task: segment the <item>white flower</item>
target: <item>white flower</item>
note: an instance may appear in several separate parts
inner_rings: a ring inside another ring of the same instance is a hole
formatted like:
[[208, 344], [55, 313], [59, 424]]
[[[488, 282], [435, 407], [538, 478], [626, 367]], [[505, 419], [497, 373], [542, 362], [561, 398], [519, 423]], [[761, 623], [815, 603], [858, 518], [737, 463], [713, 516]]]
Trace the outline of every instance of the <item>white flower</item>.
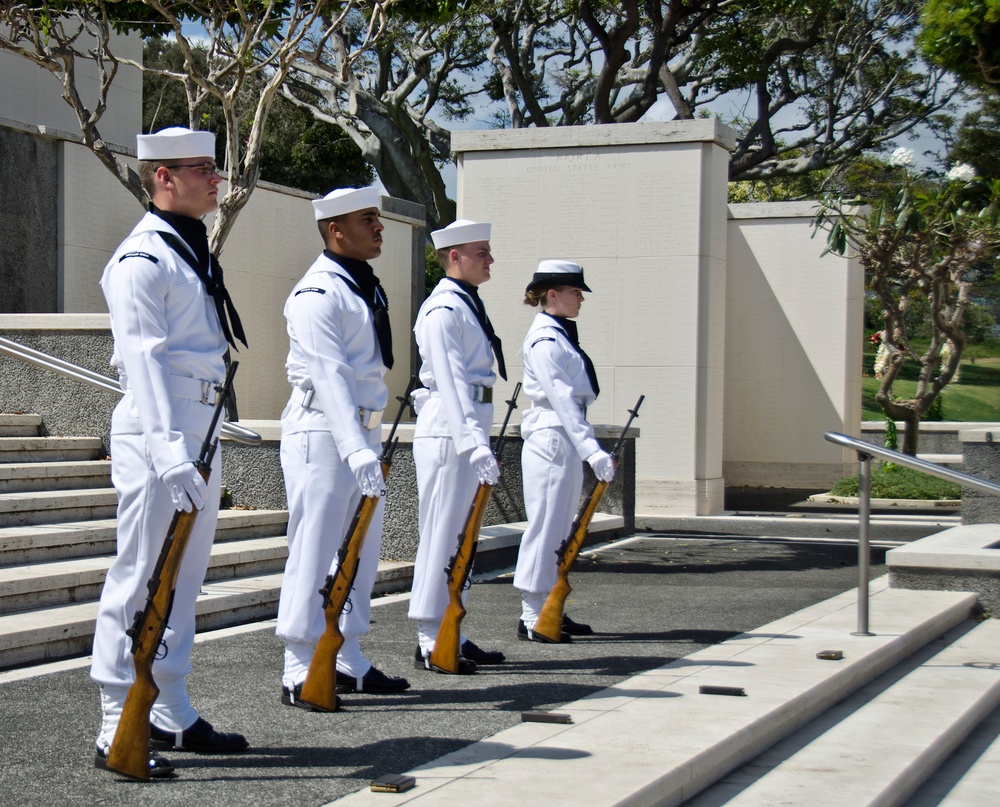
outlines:
[[948, 180], [953, 181], [959, 181], [968, 182], [975, 178], [976, 174], [975, 168], [970, 165], [963, 163], [959, 163], [951, 168], [946, 175]]
[[913, 150], [903, 147], [899, 147], [891, 155], [889, 161], [891, 166], [896, 167], [910, 167], [914, 165], [916, 160]]

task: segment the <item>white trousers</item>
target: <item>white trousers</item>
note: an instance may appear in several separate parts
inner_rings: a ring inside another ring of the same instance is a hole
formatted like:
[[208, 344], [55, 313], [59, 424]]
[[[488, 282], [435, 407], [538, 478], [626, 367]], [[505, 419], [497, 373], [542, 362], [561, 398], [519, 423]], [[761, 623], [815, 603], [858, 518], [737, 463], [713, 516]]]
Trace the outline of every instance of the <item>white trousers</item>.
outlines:
[[[288, 553], [279, 601], [276, 633], [286, 643], [284, 685], [293, 686], [304, 681], [315, 645], [325, 630], [322, 596], [318, 593], [327, 576], [337, 570], [337, 554], [344, 540], [361, 496], [356, 480], [347, 462], [341, 460], [332, 435], [327, 431], [311, 431], [282, 435], [280, 452], [289, 508]], [[339, 622], [340, 629], [345, 638], [345, 651], [338, 655], [338, 670], [362, 677], [371, 665], [357, 651], [357, 637], [368, 632], [370, 619], [370, 598], [377, 574], [385, 506], [383, 496], [378, 503], [366, 536], [354, 585]], [[380, 453], [381, 429], [369, 431], [369, 447]]]
[[420, 437], [413, 440], [413, 451], [419, 498], [419, 542], [416, 556], [408, 617], [423, 624], [420, 629], [434, 635], [449, 602], [446, 568], [458, 547], [458, 537], [464, 527], [478, 484], [477, 477], [469, 463], [455, 452], [454, 441], [443, 437]]
[[[103, 721], [97, 745], [105, 749], [111, 744], [128, 688], [134, 679], [134, 667], [131, 654], [131, 640], [126, 634], [137, 612], [145, 606], [148, 594], [147, 583], [152, 574], [175, 511], [169, 492], [154, 472], [144, 437], [139, 434], [112, 434], [110, 441], [112, 464], [112, 480], [118, 494], [117, 527], [117, 554], [107, 574], [96, 620], [91, 676], [102, 687]], [[205, 576], [217, 523], [220, 492], [221, 456], [217, 450], [205, 497], [205, 505], [195, 521], [179, 572], [173, 603], [158, 660], [153, 662], [152, 673], [160, 692], [151, 712], [151, 722], [167, 731], [185, 730], [198, 719], [198, 713], [191, 704], [184, 680], [190, 671], [190, 655], [195, 633], [195, 603]], [[185, 435], [190, 456], [197, 457], [205, 435]]]
[[584, 474], [582, 463], [563, 427], [534, 430], [524, 440], [522, 451], [522, 473], [524, 498], [528, 525], [520, 544], [513, 585], [521, 591], [525, 602], [537, 602], [540, 595], [542, 602], [557, 580], [557, 563], [556, 550], [568, 535], [579, 504]]

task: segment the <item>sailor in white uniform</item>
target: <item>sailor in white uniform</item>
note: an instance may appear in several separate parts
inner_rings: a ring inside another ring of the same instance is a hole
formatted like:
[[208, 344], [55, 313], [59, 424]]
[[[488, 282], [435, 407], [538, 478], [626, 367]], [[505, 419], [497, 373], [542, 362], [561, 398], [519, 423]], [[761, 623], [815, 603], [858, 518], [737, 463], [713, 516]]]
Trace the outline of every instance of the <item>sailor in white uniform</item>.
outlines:
[[[207, 569], [219, 508], [221, 463], [218, 451], [207, 485], [194, 465], [212, 418], [216, 387], [226, 376], [224, 357], [231, 331], [246, 345], [242, 327], [226, 292], [219, 263], [210, 254], [203, 216], [216, 208], [220, 177], [215, 164], [214, 134], [177, 127], [138, 137], [139, 175], [152, 203], [149, 210], [113, 255], [100, 281], [109, 308], [114, 347], [111, 364], [117, 368], [124, 395], [113, 412], [110, 441], [112, 480], [118, 494], [117, 553], [105, 580], [96, 622], [91, 677], [101, 686], [102, 724], [97, 740], [96, 767], [104, 768], [134, 673], [130, 639], [126, 634], [136, 612], [146, 606], [147, 588], [175, 510], [199, 510], [181, 565], [169, 621], [160, 654], [151, 671], [160, 691], [150, 715], [152, 749], [176, 748], [201, 753], [234, 753], [249, 747], [241, 734], [216, 732], [191, 704], [186, 684], [195, 629], [195, 602]], [[173, 772], [170, 762], [151, 750], [150, 775], [163, 777]]]
[[[495, 356], [501, 375], [505, 377], [501, 346], [478, 293], [478, 287], [491, 277], [490, 224], [459, 220], [431, 235], [446, 274], [420, 307], [414, 329], [422, 364], [418, 375], [426, 390], [419, 406], [413, 446], [419, 498], [419, 542], [415, 565], [409, 612], [418, 629], [416, 668], [433, 669], [429, 660], [448, 601], [446, 566], [457, 548], [457, 542], [479, 483], [493, 485], [499, 480], [499, 468], [489, 445], [493, 413], [492, 388], [497, 376], [493, 369]], [[505, 659], [501, 652], [484, 650], [463, 635], [460, 647], [459, 674], [474, 673], [478, 665], [502, 663]]]
[[[522, 594], [522, 613], [518, 625], [519, 639], [543, 642], [548, 641], [532, 631], [539, 613], [557, 578], [557, 548], [568, 535], [579, 503], [583, 481], [583, 460], [590, 464], [598, 480], [611, 481], [615, 472], [611, 456], [600, 448], [584, 412], [600, 393], [592, 361], [580, 346], [575, 321], [588, 288], [580, 265], [564, 260], [543, 260], [526, 289], [525, 304], [543, 308], [533, 320], [522, 346], [524, 373], [522, 391], [532, 404], [524, 413], [521, 426], [523, 491], [528, 524], [519, 548], [514, 585]], [[592, 634], [590, 627], [564, 616], [561, 641], [569, 641], [572, 634]]]
[[[368, 261], [381, 255], [383, 225], [379, 217], [377, 189], [338, 189], [312, 204], [326, 248], [294, 287], [284, 307], [290, 346], [285, 368], [293, 392], [282, 414], [281, 459], [289, 505], [288, 554], [280, 596], [276, 632], [285, 642], [282, 703], [315, 711], [299, 697], [316, 645], [325, 628], [321, 585], [337, 569], [337, 556], [362, 495], [384, 497], [385, 483], [378, 457], [381, 447], [381, 416], [389, 395], [384, 376], [393, 363], [387, 298]], [[336, 660], [338, 690], [374, 693], [401, 692], [410, 686], [404, 678], [387, 676], [362, 655], [359, 638], [369, 630], [370, 598], [377, 572], [384, 515], [384, 498], [380, 498], [366, 535], [354, 585], [338, 624], [345, 640]]]

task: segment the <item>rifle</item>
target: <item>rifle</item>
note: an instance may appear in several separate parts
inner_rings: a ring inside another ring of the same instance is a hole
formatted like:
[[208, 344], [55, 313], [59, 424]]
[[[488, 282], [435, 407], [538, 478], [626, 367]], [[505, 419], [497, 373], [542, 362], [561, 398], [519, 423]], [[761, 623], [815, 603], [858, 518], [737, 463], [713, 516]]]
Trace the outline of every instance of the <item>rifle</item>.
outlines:
[[[549, 593], [533, 628], [534, 633], [551, 642], [557, 643], [561, 642], [562, 626], [565, 602], [572, 589], [568, 581], [568, 574], [581, 549], [593, 517], [610, 483], [596, 479], [595, 486], [583, 502], [567, 536], [556, 551], [557, 559], [557, 579]], [[633, 409], [628, 410], [630, 416], [611, 453], [616, 468], [622, 450], [627, 432], [632, 422], [638, 415], [638, 411], [644, 399], [641, 394]]]
[[[135, 671], [135, 678], [128, 691], [123, 709], [107, 759], [107, 768], [135, 779], [146, 781], [150, 778], [149, 769], [150, 731], [149, 713], [160, 691], [152, 676], [152, 665], [159, 651], [171, 612], [178, 575], [188, 541], [199, 512], [193, 508], [189, 513], [177, 509], [171, 522], [154, 570], [147, 584], [148, 596], [144, 609], [135, 613], [132, 626], [125, 632], [132, 640], [131, 650]], [[214, 411], [208, 431], [195, 464], [206, 483], [211, 475], [212, 463], [219, 439], [213, 436], [226, 400], [231, 392], [238, 361], [230, 364], [224, 384], [218, 387]]]
[[[338, 564], [334, 574], [328, 575], [319, 593], [322, 597], [325, 621], [325, 629], [316, 646], [299, 699], [319, 711], [330, 712], [337, 710], [336, 684], [336, 657], [345, 640], [338, 623], [355, 581], [366, 536], [380, 497], [362, 496], [338, 553]], [[400, 406], [380, 457], [383, 479], [388, 477], [398, 440], [395, 434], [411, 395], [420, 380], [413, 376], [403, 396], [397, 396]]]
[[[458, 674], [460, 647], [460, 624], [466, 613], [462, 599], [462, 595], [473, 567], [480, 531], [493, 486], [480, 483], [477, 489], [464, 526], [457, 538], [458, 544], [456, 552], [451, 558], [445, 570], [449, 599], [429, 661], [432, 667], [453, 674]], [[508, 408], [493, 450], [499, 464], [502, 458], [502, 451], [506, 438], [506, 429], [513, 410], [517, 408], [516, 401], [522, 385], [518, 382], [513, 391], [511, 399], [507, 400]]]

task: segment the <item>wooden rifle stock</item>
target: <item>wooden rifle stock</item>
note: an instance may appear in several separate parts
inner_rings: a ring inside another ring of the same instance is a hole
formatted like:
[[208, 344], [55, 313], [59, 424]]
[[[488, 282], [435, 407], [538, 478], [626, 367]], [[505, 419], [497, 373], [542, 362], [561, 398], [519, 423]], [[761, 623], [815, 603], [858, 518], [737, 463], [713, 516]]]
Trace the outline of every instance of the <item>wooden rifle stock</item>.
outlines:
[[[107, 761], [107, 768], [144, 782], [149, 779], [150, 724], [148, 716], [160, 691], [152, 674], [152, 666], [158, 654], [171, 612], [178, 575], [187, 545], [199, 511], [193, 508], [190, 512], [175, 511], [154, 570], [147, 584], [149, 594], [145, 608], [135, 614], [132, 627], [125, 632], [131, 639], [135, 679], [129, 688]], [[213, 437], [225, 401], [230, 394], [238, 362], [233, 361], [230, 365], [224, 385], [219, 388], [212, 420], [195, 465], [204, 480], [208, 483], [218, 439]]]
[[[597, 480], [593, 489], [583, 502], [573, 523], [568, 536], [556, 551], [557, 559], [557, 579], [548, 595], [532, 630], [536, 634], [553, 643], [561, 642], [563, 616], [566, 600], [572, 589], [568, 580], [569, 571], [581, 550], [592, 520], [609, 485], [608, 482]], [[623, 447], [626, 434], [644, 399], [644, 395], [640, 395], [635, 407], [629, 410], [630, 416], [611, 453], [616, 468]]]
[[[466, 612], [462, 599], [462, 595], [472, 571], [481, 527], [494, 486], [481, 483], [477, 489], [464, 526], [458, 537], [458, 547], [445, 570], [449, 601], [441, 621], [433, 650], [430, 655], [431, 666], [457, 675], [459, 667], [461, 624]], [[493, 449], [499, 464], [502, 459], [502, 449], [506, 438], [505, 433], [513, 410], [517, 408], [516, 401], [522, 385], [518, 382], [513, 391], [503, 423]]]
[[[362, 496], [339, 552], [337, 568], [326, 580], [319, 592], [323, 599], [325, 629], [316, 646], [300, 694], [300, 699], [319, 710], [330, 712], [337, 710], [336, 683], [336, 659], [344, 641], [339, 621], [355, 581], [366, 536], [380, 497]], [[391, 469], [392, 457], [398, 442], [395, 433], [413, 391], [419, 382], [416, 377], [412, 377], [403, 396], [397, 396], [400, 406], [380, 458], [383, 478], [387, 479]]]

